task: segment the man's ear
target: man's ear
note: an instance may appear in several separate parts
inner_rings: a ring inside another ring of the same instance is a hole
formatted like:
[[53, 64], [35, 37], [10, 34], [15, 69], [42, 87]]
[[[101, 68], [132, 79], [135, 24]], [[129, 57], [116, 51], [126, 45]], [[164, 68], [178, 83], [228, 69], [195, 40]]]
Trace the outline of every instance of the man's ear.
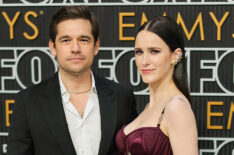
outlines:
[[178, 48], [174, 50], [171, 62], [171, 64], [175, 65], [181, 60], [182, 56], [182, 52], [181, 48]]
[[53, 56], [56, 56], [56, 50], [54, 42], [50, 39], [48, 45], [49, 43], [49, 47], [51, 52]]
[[94, 55], [97, 55], [99, 50], [100, 44], [100, 42], [99, 37], [98, 39], [95, 43], [94, 48]]

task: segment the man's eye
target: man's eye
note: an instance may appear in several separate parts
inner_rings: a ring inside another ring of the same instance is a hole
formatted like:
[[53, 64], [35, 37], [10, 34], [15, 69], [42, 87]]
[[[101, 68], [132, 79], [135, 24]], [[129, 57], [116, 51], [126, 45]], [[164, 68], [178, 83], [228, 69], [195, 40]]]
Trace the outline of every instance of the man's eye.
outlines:
[[65, 40], [62, 40], [60, 41], [65, 43], [69, 41], [69, 39], [63, 39]]
[[88, 42], [90, 40], [86, 39], [82, 39], [79, 41], [84, 42]]

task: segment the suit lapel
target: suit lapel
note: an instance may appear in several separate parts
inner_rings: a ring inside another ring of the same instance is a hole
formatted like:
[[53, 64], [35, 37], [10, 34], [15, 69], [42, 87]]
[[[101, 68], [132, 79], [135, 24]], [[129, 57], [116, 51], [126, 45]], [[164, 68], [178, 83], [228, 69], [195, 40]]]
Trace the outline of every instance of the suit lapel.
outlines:
[[113, 142], [115, 138], [116, 121], [117, 113], [116, 114], [117, 108], [117, 94], [116, 94], [108, 87], [110, 86], [105, 84], [107, 83], [103, 83], [103, 80], [98, 77], [95, 76], [95, 83], [97, 90], [99, 101], [100, 108], [101, 122], [101, 131], [102, 133], [100, 145], [99, 152], [100, 155], [104, 155], [107, 154], [108, 149]]
[[59, 84], [58, 78], [58, 74], [55, 74], [45, 85], [45, 87], [47, 87], [40, 98], [40, 100], [41, 110], [44, 117], [47, 122], [52, 134], [65, 154], [73, 155], [77, 155], [76, 154], [71, 138], [68, 128], [62, 103], [62, 101]]

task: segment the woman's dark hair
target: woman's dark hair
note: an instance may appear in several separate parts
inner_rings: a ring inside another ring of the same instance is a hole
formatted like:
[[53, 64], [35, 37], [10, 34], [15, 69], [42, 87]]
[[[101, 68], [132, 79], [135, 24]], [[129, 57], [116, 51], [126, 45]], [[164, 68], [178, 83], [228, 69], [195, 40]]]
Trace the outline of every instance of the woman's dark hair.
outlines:
[[176, 21], [171, 18], [166, 16], [161, 16], [163, 17], [157, 17], [147, 22], [143, 25], [140, 28], [137, 33], [138, 33], [143, 30], [146, 30], [154, 33], [160, 37], [169, 47], [172, 53], [173, 52], [179, 47], [182, 51], [182, 57], [181, 59], [174, 67], [173, 79], [177, 87], [186, 97], [190, 102], [191, 100], [188, 84], [187, 72], [185, 56], [184, 44], [184, 40], [181, 28], [176, 22]]
[[58, 10], [52, 18], [51, 21], [50, 25], [49, 30], [50, 39], [55, 43], [55, 39], [58, 32], [57, 31], [57, 26], [60, 22], [71, 19], [84, 19], [89, 20], [91, 24], [92, 30], [91, 30], [94, 37], [94, 41], [95, 43], [98, 39], [99, 35], [99, 25], [97, 20], [93, 13], [90, 11], [88, 7], [84, 6], [66, 6], [68, 7], [63, 7]]

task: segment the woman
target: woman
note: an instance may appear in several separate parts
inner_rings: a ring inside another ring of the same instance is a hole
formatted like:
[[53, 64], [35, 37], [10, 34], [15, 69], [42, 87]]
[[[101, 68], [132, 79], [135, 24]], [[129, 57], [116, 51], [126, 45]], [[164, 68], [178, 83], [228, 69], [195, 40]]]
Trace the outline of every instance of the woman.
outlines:
[[198, 155], [197, 138], [197, 129], [194, 115], [189, 102], [190, 98], [188, 86], [184, 50], [184, 43], [182, 34], [180, 28], [174, 20], [168, 17], [158, 17], [144, 24], [139, 30], [136, 37], [135, 46], [135, 59], [138, 70], [142, 77], [143, 81], [149, 85], [149, 90], [150, 94], [149, 101], [142, 113], [131, 123], [123, 126], [116, 136], [116, 143], [120, 154], [129, 155], [127, 154], [136, 155]]

